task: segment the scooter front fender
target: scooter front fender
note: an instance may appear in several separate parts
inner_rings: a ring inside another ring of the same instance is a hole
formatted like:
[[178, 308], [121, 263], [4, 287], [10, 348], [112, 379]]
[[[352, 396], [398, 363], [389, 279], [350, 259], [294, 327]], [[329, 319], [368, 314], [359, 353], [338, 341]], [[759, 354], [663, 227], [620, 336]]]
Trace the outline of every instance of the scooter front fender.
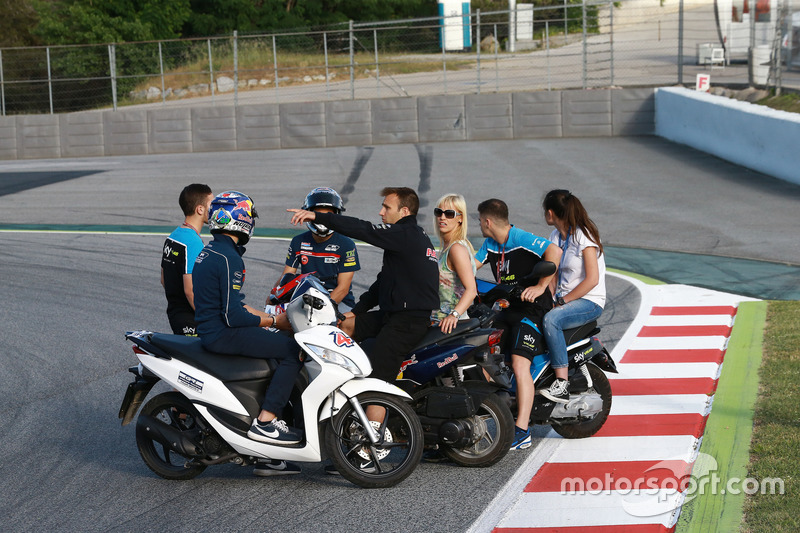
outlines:
[[329, 396], [321, 408], [319, 421], [321, 422], [337, 414], [340, 409], [353, 397], [366, 392], [380, 392], [401, 397], [407, 400], [411, 401], [412, 397], [397, 386], [376, 378], [357, 378], [346, 382]]

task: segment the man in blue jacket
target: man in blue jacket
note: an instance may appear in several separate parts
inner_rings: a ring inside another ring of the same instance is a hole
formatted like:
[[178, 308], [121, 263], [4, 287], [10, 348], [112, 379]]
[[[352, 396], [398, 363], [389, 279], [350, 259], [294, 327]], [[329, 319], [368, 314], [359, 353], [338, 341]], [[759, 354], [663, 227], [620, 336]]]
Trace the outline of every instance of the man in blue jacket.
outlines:
[[266, 393], [259, 415], [253, 422], [247, 436], [255, 440], [272, 444], [287, 445], [298, 443], [302, 438], [302, 432], [279, 419], [278, 415], [286, 404], [302, 364], [299, 358], [300, 347], [290, 337], [263, 329], [275, 325], [277, 318], [246, 305], [240, 292], [245, 280], [245, 270], [242, 258], [246, 244], [252, 235], [257, 215], [251, 198], [239, 192], [230, 191], [217, 195], [211, 203], [209, 226], [214, 239], [198, 255], [193, 273], [195, 313], [198, 334], [205, 349], [219, 353], [278, 360], [278, 364]]

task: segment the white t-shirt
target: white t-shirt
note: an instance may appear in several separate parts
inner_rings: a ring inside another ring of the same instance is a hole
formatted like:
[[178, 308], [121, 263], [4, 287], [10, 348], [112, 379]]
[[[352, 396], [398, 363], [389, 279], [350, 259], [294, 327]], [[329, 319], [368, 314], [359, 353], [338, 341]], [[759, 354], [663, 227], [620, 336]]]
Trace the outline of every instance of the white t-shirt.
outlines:
[[598, 284], [582, 297], [595, 303], [603, 308], [606, 300], [605, 273], [606, 269], [604, 258], [596, 244], [587, 237], [580, 229], [576, 230], [574, 235], [569, 236], [567, 240], [562, 239], [557, 228], [551, 234], [549, 240], [561, 248], [563, 253], [557, 274], [558, 283], [556, 292], [556, 296], [564, 296], [570, 292], [585, 279], [586, 274], [582, 254], [583, 250], [588, 247], [593, 247], [598, 255], [598, 267], [599, 279]]

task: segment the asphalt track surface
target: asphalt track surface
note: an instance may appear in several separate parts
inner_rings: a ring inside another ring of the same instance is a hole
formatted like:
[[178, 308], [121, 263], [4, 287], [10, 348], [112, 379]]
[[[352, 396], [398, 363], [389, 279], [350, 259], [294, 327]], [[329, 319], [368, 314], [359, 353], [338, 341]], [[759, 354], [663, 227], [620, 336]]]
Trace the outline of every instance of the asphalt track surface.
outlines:
[[[323, 473], [321, 464], [306, 464], [298, 477], [255, 479], [248, 468], [219, 466], [188, 482], [169, 482], [156, 477], [143, 464], [136, 451], [133, 426], [121, 428], [116, 414], [130, 375], [125, 370], [136, 361], [122, 332], [132, 329], [168, 330], [158, 273], [158, 257], [164, 235], [19, 232], [0, 233], [2, 294], [0, 349], [0, 471], [5, 490], [0, 507], [4, 530], [181, 531], [244, 530], [331, 531], [458, 531], [467, 529], [524, 460], [527, 452], [512, 453], [491, 469], [466, 469], [447, 464], [422, 464], [409, 479], [393, 489], [366, 491]], [[514, 223], [535, 233], [548, 234], [538, 207], [543, 193], [551, 187], [567, 187], [584, 200], [609, 244], [776, 260], [800, 265], [796, 210], [800, 189], [656, 138], [619, 138], [414, 145], [18, 162], [0, 164], [0, 226], [7, 229], [21, 225], [89, 225], [132, 230], [175, 226], [180, 220], [176, 195], [187, 182], [208, 182], [215, 191], [236, 188], [255, 196], [262, 227], [289, 230], [285, 208], [298, 205], [309, 188], [329, 184], [347, 193], [348, 214], [377, 221], [380, 188], [388, 183], [419, 188], [427, 212], [441, 194], [454, 190], [464, 193], [471, 207], [489, 196], [507, 199]], [[255, 238], [246, 253], [248, 302], [261, 302], [279, 273], [287, 242]], [[637, 292], [623, 282], [609, 277], [609, 304], [601, 319], [603, 341], [613, 348], [638, 308]], [[362, 271], [356, 276], [355, 291], [362, 292], [373, 280], [380, 263], [380, 251], [361, 246]]]

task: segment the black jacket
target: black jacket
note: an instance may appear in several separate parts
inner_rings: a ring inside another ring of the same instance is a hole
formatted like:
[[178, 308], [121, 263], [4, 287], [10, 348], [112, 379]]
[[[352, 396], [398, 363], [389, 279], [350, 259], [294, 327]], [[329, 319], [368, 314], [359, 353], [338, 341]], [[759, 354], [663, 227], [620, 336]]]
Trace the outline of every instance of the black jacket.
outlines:
[[384, 250], [382, 269], [373, 285], [361, 297], [352, 311], [356, 314], [361, 314], [378, 305], [382, 311], [391, 312], [412, 310], [429, 312], [439, 308], [438, 284], [439, 278], [436, 251], [425, 231], [418, 225], [414, 216], [404, 217], [395, 224], [377, 224], [351, 217], [329, 213], [317, 213], [315, 221], [347, 236], [361, 240]]

